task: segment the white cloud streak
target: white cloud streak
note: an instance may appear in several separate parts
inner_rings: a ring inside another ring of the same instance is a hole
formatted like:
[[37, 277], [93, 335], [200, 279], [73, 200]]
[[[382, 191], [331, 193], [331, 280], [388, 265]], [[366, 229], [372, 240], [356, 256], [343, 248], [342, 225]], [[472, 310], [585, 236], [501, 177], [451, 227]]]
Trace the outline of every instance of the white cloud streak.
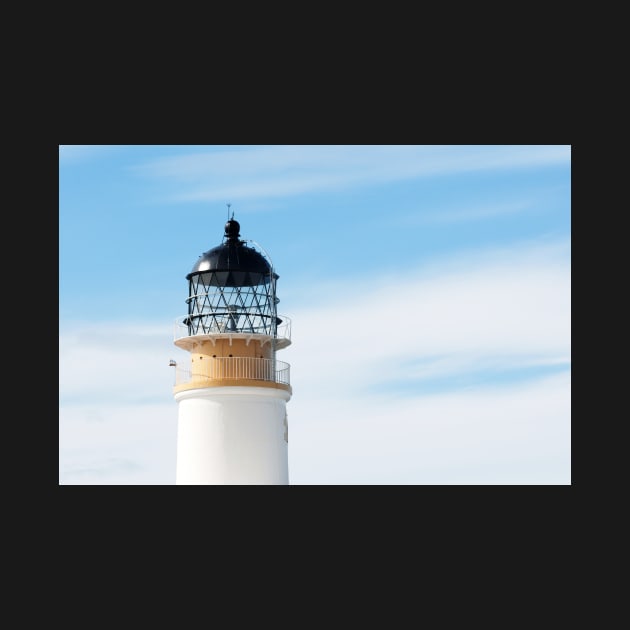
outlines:
[[88, 324], [75, 323], [64, 327], [59, 343], [60, 401], [75, 404], [84, 401], [90, 401], [96, 404], [106, 403], [111, 400], [135, 402], [163, 397], [163, 392], [173, 385], [174, 374], [168, 366], [169, 358], [177, 349], [172, 346], [173, 327], [167, 324], [161, 325], [94, 323]]
[[407, 398], [344, 398], [337, 396], [330, 402], [328, 394], [343, 388], [343, 383], [330, 382], [327, 389], [320, 390], [319, 403], [316, 399], [302, 400], [298, 392], [289, 405], [289, 467], [291, 482], [300, 485], [350, 484], [397, 485], [415, 484], [438, 485], [491, 484], [562, 485], [571, 484], [570, 372], [524, 384]]
[[119, 150], [124, 147], [116, 145], [59, 145], [59, 164], [75, 164], [79, 162], [83, 162], [97, 158], [111, 155], [112, 152]]
[[[295, 375], [309, 390], [329, 382], [342, 382], [351, 390], [399, 378], [427, 378], [491, 367], [495, 369], [569, 362], [571, 326], [570, 311], [570, 261], [566, 244], [544, 245], [527, 244], [511, 250], [466, 257], [431, 269], [435, 276], [423, 271], [396, 278], [381, 277], [370, 285], [344, 282], [342, 298], [337, 290], [314, 290], [320, 301], [294, 310], [293, 345], [285, 351], [287, 357], [297, 353]], [[322, 297], [329, 293], [336, 296], [329, 304]], [[415, 361], [415, 367], [408, 368], [409, 361]]]
[[[59, 432], [59, 483], [66, 485], [171, 485], [175, 483], [177, 420], [177, 407], [172, 397], [170, 402], [154, 404], [111, 404], [97, 399], [91, 403], [62, 405], [60, 409]], [[118, 400], [116, 388], [112, 386], [110, 393], [111, 400]], [[165, 388], [163, 399], [168, 399], [168, 388]]]
[[570, 163], [572, 147], [564, 145], [538, 146], [409, 146], [365, 145], [317, 146], [267, 146], [184, 155], [157, 160], [134, 168], [138, 173], [155, 178], [170, 180], [186, 187], [172, 197], [178, 201], [218, 201], [285, 197], [305, 193], [334, 190], [362, 185], [392, 182], [421, 177], [467, 173], [481, 171], [536, 167]]
[[520, 201], [511, 203], [489, 204], [479, 207], [469, 207], [458, 209], [448, 209], [437, 212], [421, 214], [408, 217], [403, 217], [400, 223], [405, 224], [446, 224], [498, 217], [509, 216], [536, 209], [536, 206], [530, 201]]

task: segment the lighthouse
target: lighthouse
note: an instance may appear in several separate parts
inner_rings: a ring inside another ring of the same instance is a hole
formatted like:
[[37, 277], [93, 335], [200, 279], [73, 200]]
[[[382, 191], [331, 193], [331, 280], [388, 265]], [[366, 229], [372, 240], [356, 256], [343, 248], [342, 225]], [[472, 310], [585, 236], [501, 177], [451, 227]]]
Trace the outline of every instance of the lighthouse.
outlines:
[[178, 404], [176, 485], [288, 485], [288, 427], [286, 405], [292, 394], [289, 375], [290, 365], [276, 359], [276, 352], [290, 345], [291, 319], [277, 314], [278, 298], [276, 292], [278, 276], [268, 255], [255, 241], [240, 239], [240, 225], [232, 216], [225, 225], [222, 242], [201, 255], [186, 278], [188, 282], [187, 313], [176, 319], [174, 345], [188, 352], [186, 366], [170, 361], [175, 368], [174, 398]]

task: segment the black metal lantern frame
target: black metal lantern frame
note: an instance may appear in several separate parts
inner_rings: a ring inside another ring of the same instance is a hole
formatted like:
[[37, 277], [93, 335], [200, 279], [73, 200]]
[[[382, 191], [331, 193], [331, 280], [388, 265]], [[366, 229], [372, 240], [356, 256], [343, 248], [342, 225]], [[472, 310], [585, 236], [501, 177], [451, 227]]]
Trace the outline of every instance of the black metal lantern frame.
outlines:
[[278, 324], [282, 322], [277, 316], [276, 282], [279, 276], [271, 270], [267, 273], [229, 270], [212, 270], [189, 275], [188, 316], [186, 320], [189, 335], [230, 333], [262, 334], [276, 337]]

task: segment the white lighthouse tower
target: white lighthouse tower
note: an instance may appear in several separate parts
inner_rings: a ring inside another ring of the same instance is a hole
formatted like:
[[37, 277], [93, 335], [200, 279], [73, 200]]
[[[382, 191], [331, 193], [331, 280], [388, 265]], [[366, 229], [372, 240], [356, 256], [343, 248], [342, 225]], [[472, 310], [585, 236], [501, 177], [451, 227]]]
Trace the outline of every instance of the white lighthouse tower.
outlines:
[[255, 242], [240, 240], [240, 224], [232, 218], [226, 222], [223, 243], [201, 255], [188, 275], [188, 313], [176, 320], [175, 345], [189, 353], [189, 366], [176, 366], [174, 397], [178, 404], [176, 485], [257, 484], [288, 485], [288, 431], [286, 405], [292, 394], [289, 377], [289, 364], [276, 360], [276, 352], [290, 344], [290, 319], [277, 316], [276, 274], [270, 259]]

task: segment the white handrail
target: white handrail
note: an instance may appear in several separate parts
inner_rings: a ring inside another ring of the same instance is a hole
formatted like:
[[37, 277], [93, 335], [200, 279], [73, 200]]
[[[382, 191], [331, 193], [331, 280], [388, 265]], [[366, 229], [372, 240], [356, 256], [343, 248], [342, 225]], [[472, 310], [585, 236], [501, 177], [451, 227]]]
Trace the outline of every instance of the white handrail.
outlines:
[[193, 370], [176, 366], [175, 373], [175, 385], [187, 384], [193, 381], [207, 381], [231, 379], [260, 380], [290, 385], [290, 365], [286, 362], [270, 359], [250, 357], [209, 357], [203, 364], [197, 365]]

